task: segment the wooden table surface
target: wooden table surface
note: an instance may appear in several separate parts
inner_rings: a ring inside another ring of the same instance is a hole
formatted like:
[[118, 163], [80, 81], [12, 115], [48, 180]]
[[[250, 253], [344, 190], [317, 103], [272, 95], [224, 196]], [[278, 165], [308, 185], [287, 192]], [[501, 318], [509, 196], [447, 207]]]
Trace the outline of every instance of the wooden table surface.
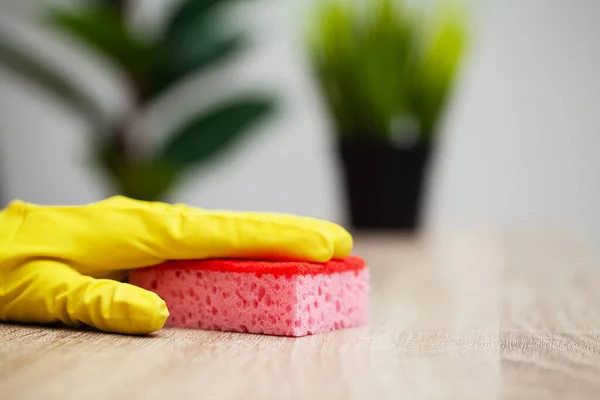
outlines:
[[0, 325], [0, 399], [13, 399], [361, 399], [600, 399], [600, 263], [585, 249], [566, 236], [544, 233], [504, 234], [467, 233], [418, 239], [383, 236], [357, 237], [355, 253], [365, 257], [372, 273], [372, 318], [369, 326], [300, 338], [290, 338], [187, 330], [165, 329], [149, 338], [7, 324]]

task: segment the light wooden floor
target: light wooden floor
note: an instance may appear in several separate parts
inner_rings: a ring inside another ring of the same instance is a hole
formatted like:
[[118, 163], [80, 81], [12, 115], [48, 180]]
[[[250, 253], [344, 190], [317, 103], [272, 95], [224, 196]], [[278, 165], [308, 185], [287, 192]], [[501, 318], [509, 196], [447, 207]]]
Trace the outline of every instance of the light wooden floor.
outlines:
[[357, 237], [356, 253], [364, 256], [372, 270], [372, 320], [369, 326], [297, 339], [187, 330], [164, 330], [152, 337], [136, 337], [0, 324], [0, 399], [14, 399], [342, 399], [600, 399], [600, 264], [569, 238], [546, 233], [490, 235], [478, 233], [417, 240], [388, 237]]

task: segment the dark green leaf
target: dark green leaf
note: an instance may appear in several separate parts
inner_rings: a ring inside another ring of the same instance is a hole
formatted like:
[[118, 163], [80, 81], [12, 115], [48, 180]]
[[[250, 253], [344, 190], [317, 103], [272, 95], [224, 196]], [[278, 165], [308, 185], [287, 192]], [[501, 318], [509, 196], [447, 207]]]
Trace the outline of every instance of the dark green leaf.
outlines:
[[155, 45], [136, 37], [130, 32], [116, 9], [105, 6], [95, 6], [76, 11], [64, 10], [55, 10], [51, 12], [50, 21], [62, 31], [75, 37], [127, 71], [131, 77], [137, 80], [145, 78], [150, 65], [154, 58], [156, 49]]
[[205, 161], [231, 144], [237, 139], [250, 130], [251, 126], [272, 111], [273, 105], [268, 100], [254, 99], [248, 99], [221, 105], [206, 113], [193, 118], [173, 134], [159, 153], [159, 158], [175, 165], [185, 167]]
[[166, 40], [171, 40], [180, 37], [181, 33], [200, 24], [207, 19], [207, 15], [217, 7], [223, 3], [233, 1], [231, 0], [184, 0], [173, 12], [167, 20], [165, 35]]
[[157, 95], [194, 73], [214, 64], [232, 54], [242, 46], [243, 40], [241, 36], [235, 36], [227, 38], [219, 38], [206, 35], [201, 37], [196, 37], [192, 36], [186, 37], [177, 43], [172, 44], [170, 47], [166, 47], [161, 55], [154, 80], [152, 94]]
[[165, 32], [162, 39], [151, 91], [153, 95], [157, 95], [196, 72], [213, 65], [232, 54], [241, 47], [244, 41], [242, 36], [223, 32], [222, 25], [212, 12], [219, 8], [226, 0], [186, 0], [174, 12], [168, 20]]
[[69, 107], [77, 111], [93, 125], [98, 129], [105, 124], [101, 109], [79, 88], [68, 79], [52, 69], [42, 61], [38, 60], [26, 53], [22, 47], [7, 40], [6, 35], [0, 35], [0, 64], [11, 70], [15, 73], [29, 80], [45, 91], [54, 96], [60, 101]]

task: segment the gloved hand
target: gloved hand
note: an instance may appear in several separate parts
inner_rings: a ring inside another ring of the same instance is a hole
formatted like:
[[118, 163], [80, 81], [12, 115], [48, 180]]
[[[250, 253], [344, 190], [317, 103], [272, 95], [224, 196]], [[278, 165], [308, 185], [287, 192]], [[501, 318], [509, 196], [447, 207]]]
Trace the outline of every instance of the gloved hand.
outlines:
[[178, 204], [174, 205], [157, 202], [141, 202], [117, 195], [100, 202], [79, 206], [40, 206], [15, 200], [0, 213], [0, 320], [28, 323], [62, 323], [75, 327], [86, 325], [105, 331], [133, 334], [145, 334], [161, 329], [169, 314], [165, 302], [154, 293], [120, 281], [126, 276], [127, 270], [154, 265], [169, 259], [194, 259], [228, 257], [245, 257], [291, 259], [323, 262], [348, 255], [352, 247], [352, 236], [340, 226], [325, 221], [282, 214], [208, 211]]

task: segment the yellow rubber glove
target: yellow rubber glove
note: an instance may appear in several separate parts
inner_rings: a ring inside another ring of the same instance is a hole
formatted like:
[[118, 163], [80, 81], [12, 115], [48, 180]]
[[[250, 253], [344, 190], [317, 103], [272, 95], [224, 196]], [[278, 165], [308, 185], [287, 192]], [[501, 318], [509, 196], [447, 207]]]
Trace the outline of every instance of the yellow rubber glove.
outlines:
[[125, 278], [127, 270], [149, 266], [171, 259], [194, 259], [224, 257], [249, 257], [294, 259], [321, 262], [348, 255], [352, 247], [352, 236], [338, 225], [320, 220], [283, 214], [207, 211], [178, 204], [173, 205], [157, 202], [141, 202], [117, 195], [97, 203], [79, 206], [42, 206], [16, 201], [0, 212], [0, 320], [28, 323], [62, 323], [75, 327], [86, 325], [105, 331], [133, 334], [146, 334], [162, 328], [169, 314], [165, 302], [154, 293], [117, 280]]

